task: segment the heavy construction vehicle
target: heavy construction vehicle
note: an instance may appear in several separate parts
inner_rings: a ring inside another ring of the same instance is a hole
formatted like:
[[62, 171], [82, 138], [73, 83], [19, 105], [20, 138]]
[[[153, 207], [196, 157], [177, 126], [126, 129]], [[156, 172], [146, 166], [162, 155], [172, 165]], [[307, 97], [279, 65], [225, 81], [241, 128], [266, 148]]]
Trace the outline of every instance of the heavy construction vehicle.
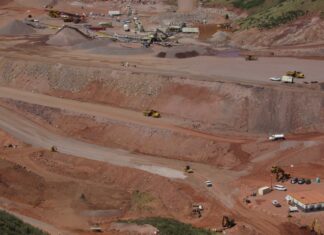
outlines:
[[194, 172], [190, 165], [187, 165], [185, 168], [185, 172], [188, 173], [194, 173]]
[[144, 27], [140, 19], [136, 17], [134, 17], [133, 20], [135, 27], [135, 32], [145, 32]]
[[229, 217], [230, 216], [223, 216], [222, 223], [223, 228], [231, 228], [235, 226], [236, 224], [235, 225], [235, 221], [234, 219]]
[[283, 169], [277, 166], [273, 166], [271, 169], [271, 173], [274, 174], [276, 174], [276, 178], [277, 182], [283, 182], [289, 180], [291, 178], [290, 174], [286, 173]]
[[150, 110], [146, 110], [143, 112], [144, 116], [156, 118], [160, 118], [161, 116], [161, 114], [157, 111], [152, 109]]
[[288, 76], [291, 76], [295, 78], [302, 78], [300, 79], [305, 78], [305, 76], [302, 72], [298, 71], [289, 71], [285, 74]]
[[258, 58], [256, 56], [252, 55], [247, 55], [245, 58], [246, 61], [256, 61]]
[[50, 17], [55, 18], [60, 18], [61, 12], [56, 10], [50, 10], [48, 14], [49, 14]]
[[58, 150], [56, 146], [52, 146], [51, 148], [51, 152], [57, 152]]
[[48, 13], [50, 17], [55, 18], [59, 18], [63, 19], [64, 22], [72, 22], [77, 24], [78, 23], [85, 23], [86, 21], [86, 17], [83, 15], [76, 14], [72, 13], [64, 12], [56, 10], [49, 10]]
[[147, 37], [143, 38], [143, 42], [142, 43], [144, 47], [149, 47], [154, 43], [164, 46], [168, 46], [169, 44], [164, 42], [168, 39], [169, 35], [168, 34], [157, 28], [154, 33], [150, 33]]
[[192, 207], [192, 214], [198, 216], [200, 218], [202, 216], [202, 212], [204, 209], [202, 205], [200, 204], [193, 204]]

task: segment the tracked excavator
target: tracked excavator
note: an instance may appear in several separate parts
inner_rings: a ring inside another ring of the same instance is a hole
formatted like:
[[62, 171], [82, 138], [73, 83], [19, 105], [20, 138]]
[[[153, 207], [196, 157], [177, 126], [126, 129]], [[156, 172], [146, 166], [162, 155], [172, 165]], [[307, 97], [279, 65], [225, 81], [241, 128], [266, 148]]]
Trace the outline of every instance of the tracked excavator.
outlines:
[[223, 216], [222, 223], [223, 228], [231, 228], [235, 226], [236, 224], [235, 225], [235, 221], [234, 219], [229, 217], [230, 216]]
[[283, 169], [277, 166], [273, 166], [271, 169], [271, 173], [276, 175], [276, 178], [277, 182], [283, 182], [289, 180], [291, 178], [290, 174], [286, 173]]

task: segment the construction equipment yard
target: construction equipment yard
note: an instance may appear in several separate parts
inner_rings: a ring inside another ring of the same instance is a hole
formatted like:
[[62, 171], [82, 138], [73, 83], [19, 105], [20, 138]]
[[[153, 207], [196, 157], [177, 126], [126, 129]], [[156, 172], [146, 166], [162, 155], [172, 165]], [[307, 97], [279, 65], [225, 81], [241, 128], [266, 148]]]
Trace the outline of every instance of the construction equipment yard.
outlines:
[[[271, 29], [274, 35], [262, 44], [263, 32], [249, 31], [254, 40], [245, 37], [247, 32], [237, 31], [235, 21], [246, 17], [246, 12], [212, 5], [201, 6], [203, 1], [154, 1], [147, 0], [137, 1], [7, 0], [0, 2], [0, 208], [30, 224], [54, 235], [73, 234], [89, 235], [95, 233], [119, 235], [134, 234], [158, 234], [158, 228], [152, 224], [133, 222], [158, 217], [172, 219], [204, 229], [204, 234], [265, 235], [323, 234], [324, 230], [324, 159], [324, 80], [323, 71], [324, 47], [323, 20], [305, 18], [309, 29], [302, 40], [278, 37], [284, 29]], [[316, 192], [304, 208], [292, 201], [312, 197], [310, 192]]]

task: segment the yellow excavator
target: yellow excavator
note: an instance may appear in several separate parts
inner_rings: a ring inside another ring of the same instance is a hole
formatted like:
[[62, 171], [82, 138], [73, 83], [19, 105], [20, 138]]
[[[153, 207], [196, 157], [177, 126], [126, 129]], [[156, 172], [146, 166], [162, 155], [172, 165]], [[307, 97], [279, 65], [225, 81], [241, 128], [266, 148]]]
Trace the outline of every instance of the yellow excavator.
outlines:
[[277, 166], [273, 166], [271, 169], [271, 173], [274, 174], [276, 174], [276, 178], [277, 182], [283, 182], [289, 180], [291, 178], [290, 174], [286, 173], [283, 169]]
[[161, 114], [157, 111], [152, 109], [150, 110], [146, 110], [143, 112], [144, 116], [156, 118], [160, 118], [161, 116]]

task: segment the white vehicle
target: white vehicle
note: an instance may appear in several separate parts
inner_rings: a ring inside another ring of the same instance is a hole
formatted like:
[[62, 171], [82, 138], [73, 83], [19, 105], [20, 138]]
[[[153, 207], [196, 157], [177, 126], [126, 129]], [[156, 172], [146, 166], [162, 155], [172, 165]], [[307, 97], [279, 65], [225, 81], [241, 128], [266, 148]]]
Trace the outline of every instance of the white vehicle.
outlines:
[[283, 134], [274, 134], [270, 136], [269, 139], [269, 140], [273, 141], [280, 140], [285, 140], [285, 135]]
[[272, 188], [279, 191], [287, 191], [287, 188], [281, 185], [276, 185]]
[[289, 212], [299, 212], [298, 208], [295, 206], [289, 206]]
[[125, 24], [124, 23], [123, 28], [125, 32], [129, 32], [130, 30], [129, 24]]
[[277, 200], [273, 200], [272, 203], [275, 207], [281, 207], [281, 205]]
[[281, 81], [281, 78], [279, 77], [270, 77], [269, 79], [272, 81]]
[[208, 180], [206, 181], [205, 182], [206, 186], [208, 187], [212, 187], [212, 182]]
[[284, 75], [286, 76], [282, 76], [281, 81], [285, 83], [294, 83], [294, 78], [292, 76], [288, 76]]

